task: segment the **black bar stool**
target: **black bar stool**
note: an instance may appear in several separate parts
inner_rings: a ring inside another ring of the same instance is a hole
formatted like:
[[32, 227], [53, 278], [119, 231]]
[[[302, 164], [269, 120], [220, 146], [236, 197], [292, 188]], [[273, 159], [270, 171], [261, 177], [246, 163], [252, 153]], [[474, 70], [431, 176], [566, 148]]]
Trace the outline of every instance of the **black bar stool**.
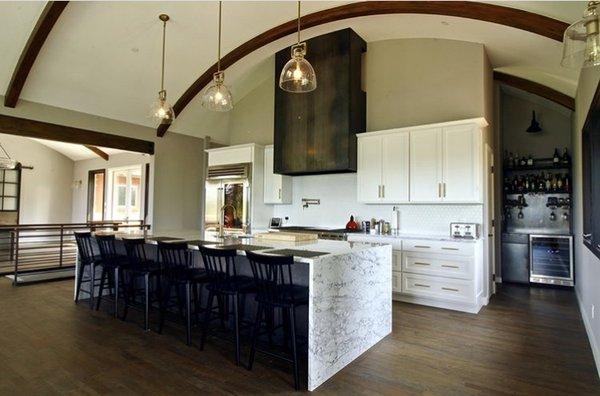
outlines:
[[240, 296], [255, 292], [252, 278], [246, 276], [238, 275], [235, 260], [237, 253], [235, 249], [210, 248], [205, 246], [199, 246], [205, 268], [209, 277], [207, 288], [209, 292], [207, 305], [205, 309], [205, 315], [200, 349], [202, 350], [208, 334], [210, 325], [213, 302], [215, 297], [219, 298], [220, 316], [221, 320], [228, 307], [230, 296], [233, 300], [233, 307], [236, 361], [236, 365], [240, 366], [240, 352], [241, 348], [240, 325]]
[[129, 265], [128, 257], [117, 252], [115, 241], [116, 239], [114, 235], [94, 235], [99, 249], [103, 264], [103, 268], [101, 277], [99, 293], [96, 306], [96, 310], [100, 308], [101, 300], [105, 298], [103, 294], [104, 292], [105, 282], [107, 283], [113, 299], [114, 309], [114, 316], [118, 318], [119, 302], [119, 296], [122, 291], [120, 287], [123, 283], [122, 275], [123, 269]]
[[[124, 311], [122, 319], [125, 320], [127, 316], [129, 306], [135, 303], [137, 293], [136, 282], [138, 278], [143, 278], [144, 286], [144, 327], [145, 331], [150, 331], [149, 322], [150, 308], [152, 303], [150, 293], [151, 286], [150, 282], [151, 278], [156, 279], [156, 287], [154, 290], [156, 296], [160, 296], [160, 266], [154, 260], [148, 259], [146, 252], [146, 242], [144, 238], [124, 238], [123, 241], [129, 262], [128, 266], [124, 267], [126, 273], [129, 277], [128, 282], [128, 290], [124, 293], [125, 305]], [[155, 299], [160, 301], [160, 297]]]
[[252, 369], [254, 359], [261, 326], [264, 315], [266, 326], [270, 327], [269, 318], [272, 310], [281, 309], [284, 322], [289, 319], [289, 323], [284, 323], [284, 334], [289, 328], [292, 358], [284, 355], [262, 350], [261, 352], [284, 360], [293, 363], [295, 389], [299, 390], [298, 344], [297, 343], [295, 310], [298, 306], [307, 305], [309, 293], [308, 287], [294, 284], [292, 276], [292, 267], [294, 263], [292, 256], [279, 256], [259, 254], [248, 251], [246, 254], [251, 266], [257, 292], [256, 298], [258, 306], [256, 319], [254, 325], [248, 369]]
[[[88, 293], [90, 296], [90, 308], [93, 309], [94, 305], [94, 301], [95, 289], [97, 285], [96, 274], [96, 266], [102, 264], [101, 258], [94, 254], [92, 238], [91, 232], [74, 232], [80, 260], [79, 265], [75, 299], [75, 303], [78, 303], [82, 283], [85, 282], [89, 284], [89, 291], [82, 290], [84, 293]], [[89, 274], [88, 278], [84, 279], [85, 268], [89, 268]]]
[[177, 301], [181, 313], [180, 288], [182, 285], [185, 289], [185, 312], [186, 328], [186, 344], [191, 346], [192, 302], [194, 306], [194, 311], [197, 315], [201, 309], [201, 286], [209, 280], [206, 271], [201, 268], [194, 268], [192, 258], [192, 253], [188, 248], [187, 242], [158, 242], [158, 249], [161, 260], [162, 268], [162, 277], [164, 293], [161, 300], [161, 304], [159, 326], [159, 333], [161, 333], [163, 328], [165, 318], [171, 299], [171, 293], [173, 285], [176, 289]]

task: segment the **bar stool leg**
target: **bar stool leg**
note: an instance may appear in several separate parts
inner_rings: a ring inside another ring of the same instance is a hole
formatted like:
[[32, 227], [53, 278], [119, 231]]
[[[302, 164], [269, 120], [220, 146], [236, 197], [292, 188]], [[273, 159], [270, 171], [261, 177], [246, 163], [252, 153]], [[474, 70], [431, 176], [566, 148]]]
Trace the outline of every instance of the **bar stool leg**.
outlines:
[[144, 276], [144, 282], [145, 286], [144, 295], [144, 301], [145, 305], [144, 310], [144, 329], [145, 331], [149, 331], [149, 308], [150, 304], [149, 299], [149, 273], [145, 273]]
[[185, 286], [186, 300], [186, 342], [188, 346], [191, 345], [191, 284], [190, 282], [186, 282]]
[[235, 331], [236, 365], [239, 366], [240, 364], [240, 340], [239, 317], [239, 295], [240, 294], [236, 293], [232, 296], [233, 298], [234, 321]]
[[259, 303], [258, 305], [257, 312], [253, 328], [252, 341], [248, 365], [247, 370], [251, 370], [253, 365], [255, 354], [262, 318], [262, 314], [264, 309], [263, 304]]
[[119, 289], [119, 281], [120, 283], [119, 274], [119, 267], [115, 267], [114, 272], [114, 294], [115, 292], [114, 299], [114, 317], [118, 319], [119, 294], [120, 290]]
[[203, 350], [207, 335], [209, 329], [210, 317], [212, 310], [213, 301], [215, 296], [215, 295], [212, 290], [209, 293], [203, 326], [202, 336], [201, 339], [200, 350]]
[[288, 311], [290, 318], [290, 322], [291, 330], [290, 328], [291, 335], [292, 341], [291, 339], [292, 346], [294, 378], [294, 386], [296, 390], [299, 390], [299, 372], [298, 368], [297, 345], [296, 338], [295, 315], [295, 308], [292, 306]]
[[105, 269], [103, 265], [101, 274], [101, 278], [100, 283], [99, 292], [95, 308], [96, 311], [98, 311], [100, 307], [101, 302], [104, 289], [105, 282], [107, 274]]
[[84, 274], [85, 266], [80, 259], [79, 263], [78, 274], [76, 290], [75, 303], [78, 303], [82, 282]]
[[90, 275], [91, 279], [90, 284], [90, 300], [89, 304], [91, 309], [95, 308], [94, 307], [95, 284], [95, 265], [93, 262], [90, 264], [90, 268], [91, 272]]

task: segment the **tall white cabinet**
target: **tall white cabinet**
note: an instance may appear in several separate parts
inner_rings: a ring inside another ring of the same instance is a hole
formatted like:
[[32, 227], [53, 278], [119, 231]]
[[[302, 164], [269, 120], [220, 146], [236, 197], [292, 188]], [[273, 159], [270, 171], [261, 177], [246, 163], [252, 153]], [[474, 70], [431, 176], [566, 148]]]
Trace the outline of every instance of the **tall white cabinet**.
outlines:
[[484, 118], [477, 118], [457, 121], [358, 134], [358, 164], [357, 189], [359, 202], [368, 203], [401, 203], [405, 202], [424, 203], [482, 203], [483, 197], [482, 191], [483, 179], [482, 169], [483, 163], [483, 145], [482, 128], [488, 125]]

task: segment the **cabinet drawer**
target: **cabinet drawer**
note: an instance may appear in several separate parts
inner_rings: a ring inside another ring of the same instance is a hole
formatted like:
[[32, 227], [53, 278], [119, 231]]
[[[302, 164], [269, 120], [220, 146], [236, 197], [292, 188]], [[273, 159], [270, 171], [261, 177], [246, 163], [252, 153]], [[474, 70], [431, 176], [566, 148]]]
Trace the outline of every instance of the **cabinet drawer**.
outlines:
[[402, 271], [420, 274], [433, 275], [471, 280], [473, 279], [473, 258], [466, 256], [433, 254], [413, 252], [404, 252], [402, 258]]
[[392, 291], [398, 293], [402, 292], [402, 276], [401, 272], [393, 271], [392, 274]]
[[474, 254], [474, 243], [462, 242], [420, 240], [403, 240], [403, 250], [406, 251], [447, 254], [462, 255], [466, 255], [470, 256]]
[[442, 278], [431, 276], [406, 273], [402, 273], [402, 292], [411, 295], [425, 297], [437, 298], [456, 301], [471, 302], [474, 298], [474, 286], [473, 282], [464, 280]]

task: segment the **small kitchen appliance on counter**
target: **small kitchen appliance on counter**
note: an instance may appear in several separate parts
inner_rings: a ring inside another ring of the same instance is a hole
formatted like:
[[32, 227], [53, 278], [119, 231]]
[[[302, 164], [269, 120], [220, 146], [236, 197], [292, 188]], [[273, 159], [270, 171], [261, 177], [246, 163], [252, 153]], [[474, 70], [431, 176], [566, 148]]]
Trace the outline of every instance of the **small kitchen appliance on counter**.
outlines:
[[479, 224], [475, 223], [450, 223], [450, 235], [452, 238], [463, 239], [475, 239], [479, 238]]

